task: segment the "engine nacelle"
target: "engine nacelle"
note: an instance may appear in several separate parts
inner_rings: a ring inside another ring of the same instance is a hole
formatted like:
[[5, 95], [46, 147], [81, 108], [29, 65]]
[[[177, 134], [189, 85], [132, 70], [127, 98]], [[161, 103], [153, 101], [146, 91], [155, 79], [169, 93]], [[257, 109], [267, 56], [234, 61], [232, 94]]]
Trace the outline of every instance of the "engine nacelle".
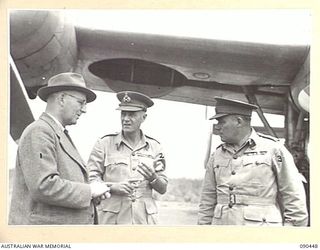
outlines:
[[66, 21], [66, 16], [60, 11], [40, 11], [42, 10], [32, 11], [16, 10], [10, 12], [10, 52], [19, 72], [30, 98], [35, 98], [37, 89], [46, 84], [47, 79], [56, 74], [74, 70], [77, 58], [77, 49], [75, 29], [71, 23]]

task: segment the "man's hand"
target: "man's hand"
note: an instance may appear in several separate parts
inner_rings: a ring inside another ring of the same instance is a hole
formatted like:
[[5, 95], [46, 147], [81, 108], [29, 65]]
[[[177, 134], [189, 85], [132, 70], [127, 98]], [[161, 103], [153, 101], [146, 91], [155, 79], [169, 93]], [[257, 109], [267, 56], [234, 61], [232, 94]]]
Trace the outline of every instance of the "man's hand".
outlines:
[[91, 189], [92, 198], [95, 198], [100, 197], [102, 200], [102, 198], [106, 198], [110, 197], [110, 188], [106, 183], [102, 182], [93, 182], [89, 184]]
[[94, 198], [93, 197], [93, 201], [95, 205], [99, 205], [103, 199], [104, 200], [107, 199], [111, 197], [111, 194], [108, 192], [107, 192], [102, 195], [98, 197]]
[[155, 170], [153, 166], [149, 166], [146, 164], [142, 162], [140, 162], [138, 166], [137, 171], [146, 179], [150, 182], [151, 182], [157, 178], [157, 176], [155, 172]]
[[120, 195], [128, 195], [132, 194], [133, 190], [134, 190], [134, 186], [132, 185], [128, 182], [120, 182], [118, 183], [113, 183], [110, 188], [110, 192], [113, 194]]

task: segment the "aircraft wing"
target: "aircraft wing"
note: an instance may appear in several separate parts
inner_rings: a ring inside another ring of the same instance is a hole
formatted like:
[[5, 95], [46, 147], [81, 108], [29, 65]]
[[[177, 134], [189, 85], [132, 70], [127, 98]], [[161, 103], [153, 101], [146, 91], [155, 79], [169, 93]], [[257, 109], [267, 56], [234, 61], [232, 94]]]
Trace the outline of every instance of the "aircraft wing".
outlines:
[[166, 36], [113, 32], [76, 28], [76, 33], [80, 64], [78, 68], [87, 78], [92, 88], [105, 91], [119, 91], [125, 89], [139, 90], [155, 97], [171, 100], [214, 106], [213, 96], [225, 96], [241, 99], [247, 102], [243, 89], [254, 92], [260, 105], [265, 112], [283, 114], [286, 100], [284, 96], [290, 94], [290, 88], [297, 74], [304, 63], [309, 51], [309, 46], [285, 46], [202, 39], [170, 37]]
[[97, 90], [115, 92], [122, 90], [136, 90], [157, 98], [205, 105], [214, 106], [213, 96], [220, 96], [234, 98], [245, 101], [250, 97], [266, 112], [277, 114], [285, 114], [287, 102], [290, 98], [300, 109], [298, 97], [302, 90], [308, 87], [310, 67], [309, 45], [276, 45], [194, 38], [180, 37], [99, 30], [78, 27], [67, 21], [66, 17], [58, 11], [28, 11], [14, 11], [10, 13], [10, 53], [19, 72], [29, 98], [35, 98], [37, 89], [47, 84], [47, 80], [53, 75], [61, 72], [72, 71], [82, 73], [91, 88]]

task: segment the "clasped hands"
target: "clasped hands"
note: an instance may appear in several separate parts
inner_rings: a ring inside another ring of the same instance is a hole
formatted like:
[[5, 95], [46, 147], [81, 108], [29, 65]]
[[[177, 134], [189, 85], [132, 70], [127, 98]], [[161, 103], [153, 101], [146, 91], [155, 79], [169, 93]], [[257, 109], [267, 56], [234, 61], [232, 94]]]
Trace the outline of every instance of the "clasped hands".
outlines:
[[[111, 197], [111, 192], [112, 194], [121, 195], [130, 195], [139, 184], [138, 183], [143, 180], [141, 179], [130, 179], [130, 180], [122, 182], [115, 183], [97, 182], [99, 181], [93, 182], [90, 185], [92, 196], [96, 203], [100, 203], [100, 201]], [[141, 162], [138, 165], [137, 171], [147, 180], [150, 182], [154, 181], [157, 177], [157, 174], [156, 174], [153, 166], [150, 166], [145, 163]]]

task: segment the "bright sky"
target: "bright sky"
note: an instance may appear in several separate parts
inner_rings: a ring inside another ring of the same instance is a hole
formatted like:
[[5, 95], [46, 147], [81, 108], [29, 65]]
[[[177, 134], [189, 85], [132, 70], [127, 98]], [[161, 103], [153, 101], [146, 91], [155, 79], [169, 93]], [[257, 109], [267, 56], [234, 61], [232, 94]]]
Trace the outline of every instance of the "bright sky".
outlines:
[[135, 32], [142, 33], [162, 34], [176, 36], [206, 38], [211, 39], [244, 41], [275, 44], [310, 44], [311, 34], [311, 16], [310, 11], [304, 10], [261, 10], [254, 10], [155, 10], [131, 10], [85, 11], [81, 10], [67, 11], [67, 14], [76, 25], [96, 29]]
[[[146, 120], [142, 125], [142, 129], [144, 133], [158, 140], [163, 145], [167, 163], [167, 173], [170, 178], [178, 178], [182, 177], [191, 178], [203, 178], [204, 172], [204, 161], [207, 145], [209, 130], [213, 122], [206, 119], [206, 110], [205, 106], [169, 101], [158, 99], [154, 99], [155, 105], [148, 110], [148, 116]], [[115, 110], [118, 106], [118, 101], [115, 94], [96, 91], [97, 96], [97, 100], [87, 105], [87, 113], [82, 115], [78, 121], [77, 125], [71, 126], [68, 129], [72, 138], [84, 160], [87, 161], [88, 158], [96, 139], [110, 133], [119, 132], [121, 128], [120, 119], [120, 112]], [[46, 103], [38, 98], [29, 102], [35, 118], [37, 119], [44, 110]], [[272, 126], [277, 127], [283, 126], [283, 117], [267, 114]], [[16, 144], [10, 143], [9, 165], [14, 168]], [[262, 126], [262, 123], [254, 112], [252, 125]], [[212, 149], [219, 145], [220, 141], [219, 136], [213, 136]], [[213, 108], [207, 114], [208, 118], [214, 114]]]
[[[128, 31], [144, 33], [150, 33], [220, 39], [282, 44], [310, 44], [311, 23], [310, 12], [301, 10], [278, 10], [268, 11], [264, 10], [244, 11], [198, 11], [150, 10], [146, 11], [128, 10], [111, 10], [109, 11], [76, 11], [68, 12], [68, 16], [78, 25], [101, 29]], [[192, 178], [204, 178], [204, 160], [207, 147], [208, 131], [213, 122], [206, 120], [206, 110], [205, 106], [154, 99], [155, 105], [148, 110], [148, 118], [142, 126], [144, 133], [160, 141], [165, 151], [167, 163], [167, 175], [171, 178], [181, 177]], [[84, 159], [87, 160], [96, 139], [106, 134], [120, 131], [120, 112], [115, 110], [118, 104], [115, 94], [96, 92], [98, 96], [96, 101], [88, 105], [86, 114], [80, 117], [77, 125], [69, 128], [70, 134]], [[36, 120], [45, 108], [45, 103], [37, 99], [29, 101]], [[272, 115], [266, 115], [272, 127], [282, 127], [284, 122], [283, 117]], [[9, 150], [9, 166], [14, 167], [16, 146], [10, 137]], [[253, 125], [263, 125], [255, 113], [253, 119]], [[213, 138], [213, 149], [221, 142], [218, 137]], [[209, 118], [215, 112], [211, 108], [208, 114]]]

